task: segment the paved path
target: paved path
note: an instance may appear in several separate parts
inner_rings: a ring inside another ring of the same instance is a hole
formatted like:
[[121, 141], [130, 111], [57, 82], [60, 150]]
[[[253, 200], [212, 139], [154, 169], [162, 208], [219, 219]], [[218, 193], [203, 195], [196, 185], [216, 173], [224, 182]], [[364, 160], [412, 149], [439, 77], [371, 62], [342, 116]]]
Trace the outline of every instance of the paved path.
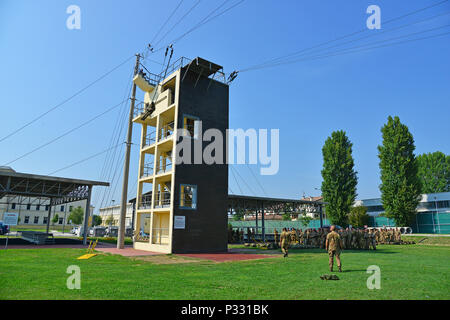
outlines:
[[132, 246], [127, 247], [127, 246], [123, 249], [117, 249], [115, 244], [114, 247], [104, 248], [106, 247], [95, 247], [96, 251], [104, 252], [106, 253], [117, 254], [128, 257], [135, 256], [144, 256], [161, 255], [162, 253], [153, 252], [140, 250], [133, 249]]

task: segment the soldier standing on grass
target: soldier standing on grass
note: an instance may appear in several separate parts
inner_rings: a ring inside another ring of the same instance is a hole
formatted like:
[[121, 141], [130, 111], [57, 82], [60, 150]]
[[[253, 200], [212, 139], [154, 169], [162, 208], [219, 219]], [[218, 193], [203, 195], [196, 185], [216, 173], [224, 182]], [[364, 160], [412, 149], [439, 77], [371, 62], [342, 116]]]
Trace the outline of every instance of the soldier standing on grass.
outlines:
[[290, 234], [285, 227], [284, 229], [283, 227], [282, 232], [280, 238], [280, 245], [285, 258], [286, 257], [288, 256], [288, 251], [290, 240]]
[[274, 230], [274, 239], [275, 249], [278, 245], [279, 241], [279, 234], [277, 230], [275, 228]]
[[333, 272], [334, 257], [336, 257], [336, 259], [338, 266], [339, 272], [342, 272], [342, 268], [340, 257], [340, 253], [343, 247], [342, 240], [337, 232], [335, 232], [335, 227], [333, 224], [330, 229], [331, 232], [327, 235], [326, 242], [326, 250], [328, 251], [329, 257], [329, 263], [330, 271]]

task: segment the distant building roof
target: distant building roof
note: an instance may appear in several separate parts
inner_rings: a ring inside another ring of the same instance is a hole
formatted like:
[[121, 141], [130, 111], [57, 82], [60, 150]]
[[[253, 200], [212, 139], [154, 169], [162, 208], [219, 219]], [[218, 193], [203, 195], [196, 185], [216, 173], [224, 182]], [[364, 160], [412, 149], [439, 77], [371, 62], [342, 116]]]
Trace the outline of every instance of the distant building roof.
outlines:
[[323, 199], [323, 197], [322, 196], [318, 196], [314, 197], [311, 196], [307, 197], [302, 197], [301, 200], [308, 201], [316, 202], [318, 201], [322, 201]]

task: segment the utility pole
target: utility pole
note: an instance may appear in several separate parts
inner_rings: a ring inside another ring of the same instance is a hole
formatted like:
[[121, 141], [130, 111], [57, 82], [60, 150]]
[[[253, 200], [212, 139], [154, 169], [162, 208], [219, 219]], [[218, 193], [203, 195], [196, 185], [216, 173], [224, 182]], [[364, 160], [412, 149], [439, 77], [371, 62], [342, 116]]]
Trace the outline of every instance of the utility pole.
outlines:
[[[136, 93], [136, 84], [133, 82], [128, 124], [127, 138], [126, 145], [126, 149], [123, 172], [123, 182], [121, 199], [120, 210], [120, 220], [118, 234], [117, 245], [117, 249], [124, 249], [125, 226], [127, 203], [128, 185], [129, 171], [130, 153], [132, 137], [132, 122], [134, 110]], [[135, 76], [138, 72], [140, 60], [140, 54], [136, 54], [136, 62], [134, 72]]]

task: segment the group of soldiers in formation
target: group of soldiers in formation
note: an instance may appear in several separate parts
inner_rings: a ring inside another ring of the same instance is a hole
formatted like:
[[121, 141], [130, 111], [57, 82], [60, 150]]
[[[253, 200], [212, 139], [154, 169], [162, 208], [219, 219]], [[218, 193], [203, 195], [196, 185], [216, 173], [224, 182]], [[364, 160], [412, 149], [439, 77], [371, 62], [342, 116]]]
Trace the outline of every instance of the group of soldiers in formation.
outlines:
[[[348, 228], [344, 229], [339, 229], [337, 232], [342, 240], [343, 249], [376, 250], [376, 244], [402, 244], [407, 242], [402, 241], [400, 230], [383, 228], [379, 229], [363, 229]], [[296, 246], [306, 248], [325, 248], [327, 234], [331, 232], [329, 228], [306, 229], [304, 232], [300, 229], [291, 228], [286, 230], [289, 234], [289, 246], [294, 247]], [[238, 229], [234, 230], [230, 227], [228, 235], [229, 243], [244, 243], [244, 229]], [[247, 242], [255, 243], [255, 234], [249, 227], [247, 230]], [[274, 243], [270, 246], [277, 248], [280, 243], [280, 235], [276, 229], [274, 231]]]

